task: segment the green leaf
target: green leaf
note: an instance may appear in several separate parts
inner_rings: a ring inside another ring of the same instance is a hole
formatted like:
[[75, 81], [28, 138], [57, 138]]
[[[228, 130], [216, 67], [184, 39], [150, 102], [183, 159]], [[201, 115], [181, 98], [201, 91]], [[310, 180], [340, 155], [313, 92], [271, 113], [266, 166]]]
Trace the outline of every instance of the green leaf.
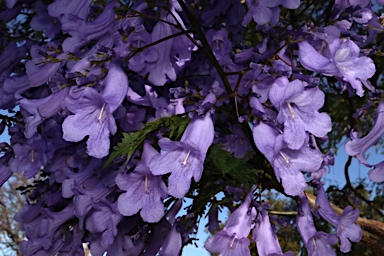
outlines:
[[177, 133], [175, 139], [179, 139], [185, 130], [190, 120], [189, 118], [176, 115], [169, 117], [165, 117], [155, 120], [144, 125], [139, 131], [135, 132], [127, 133], [123, 133], [122, 141], [113, 147], [113, 152], [109, 156], [107, 160], [104, 165], [104, 169], [108, 167], [112, 164], [115, 159], [126, 155], [126, 161], [128, 162], [137, 148], [142, 145], [143, 141], [147, 138], [148, 134], [163, 127], [169, 127], [169, 137], [172, 138]]
[[230, 176], [238, 181], [242, 184], [246, 185], [257, 184], [258, 180], [258, 173], [262, 173], [262, 171], [256, 169], [248, 163], [245, 159], [241, 159], [237, 158], [232, 154], [226, 150], [222, 149], [222, 145], [217, 144], [210, 147], [207, 157], [210, 160], [217, 171], [220, 171], [222, 175], [226, 176]]

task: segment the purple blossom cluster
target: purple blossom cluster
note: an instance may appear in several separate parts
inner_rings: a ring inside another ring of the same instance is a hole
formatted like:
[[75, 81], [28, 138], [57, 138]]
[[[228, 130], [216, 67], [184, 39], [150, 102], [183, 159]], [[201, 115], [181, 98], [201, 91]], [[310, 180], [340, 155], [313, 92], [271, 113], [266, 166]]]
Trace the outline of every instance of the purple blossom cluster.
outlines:
[[[283, 253], [266, 203], [256, 200], [255, 183], [246, 184], [234, 179], [217, 178], [216, 162], [223, 159], [210, 157], [210, 149], [219, 147], [234, 158], [271, 174], [270, 182], [257, 181], [261, 190], [274, 188], [299, 202], [296, 224], [309, 255], [336, 255], [332, 246], [340, 241], [340, 251], [349, 253], [352, 242], [358, 242], [362, 236], [361, 228], [355, 224], [360, 210], [347, 206], [340, 217], [333, 211], [326, 196], [321, 179], [326, 173], [325, 168], [333, 163], [333, 154], [321, 152], [318, 143], [325, 142], [333, 127], [330, 115], [322, 110], [326, 99], [321, 79], [332, 78], [338, 81], [338, 93], [346, 92], [361, 97], [366, 95], [364, 89], [378, 93], [368, 80], [376, 73], [375, 65], [365, 48], [383, 28], [369, 1], [335, 1], [329, 23], [323, 27], [304, 21], [294, 28], [281, 14], [305, 11], [301, 0], [193, 1], [176, 0], [158, 1], [99, 1], [83, 0], [29, 1], [6, 0], [0, 12], [0, 19], [10, 37], [0, 32], [0, 108], [17, 114], [0, 124], [0, 130], [7, 124], [11, 142], [0, 149], [0, 186], [16, 172], [22, 172], [26, 178], [41, 178], [28, 193], [28, 202], [15, 217], [26, 235], [19, 248], [24, 255], [83, 255], [83, 243], [88, 243], [92, 255], [180, 255], [182, 248], [193, 240], [201, 212], [197, 212], [199, 195], [204, 195], [204, 207], [210, 204], [214, 208], [209, 215], [209, 231], [218, 232], [207, 240], [205, 247], [209, 252], [221, 255], [250, 255], [250, 233], [260, 255], [294, 255], [290, 252]], [[369, 175], [374, 182], [384, 182], [384, 162], [374, 165], [368, 164], [363, 157], [367, 149], [379, 141], [384, 133], [384, 101], [380, 101], [372, 130], [363, 138], [351, 132], [352, 141], [346, 143], [346, 152], [371, 168]], [[232, 212], [223, 229], [219, 231], [214, 196], [229, 185], [237, 187], [227, 201]], [[131, 155], [114, 158], [111, 165], [104, 164], [116, 150], [126, 147], [122, 138], [133, 138], [134, 150]], [[165, 118], [189, 120], [185, 127], [160, 126], [150, 131], [145, 130], [149, 125]], [[311, 210], [334, 227], [335, 233], [328, 234], [316, 229]], [[311, 209], [305, 194], [308, 184], [317, 189], [316, 209]], [[180, 211], [184, 198], [196, 199], [185, 215]], [[18, 23], [30, 26], [26, 29], [14, 27]], [[230, 176], [236, 178], [236, 169], [231, 170]], [[205, 195], [207, 187], [216, 192]], [[368, 34], [360, 34], [356, 27], [363, 29]], [[133, 135], [142, 134], [142, 141]], [[250, 176], [259, 177], [255, 170]]]

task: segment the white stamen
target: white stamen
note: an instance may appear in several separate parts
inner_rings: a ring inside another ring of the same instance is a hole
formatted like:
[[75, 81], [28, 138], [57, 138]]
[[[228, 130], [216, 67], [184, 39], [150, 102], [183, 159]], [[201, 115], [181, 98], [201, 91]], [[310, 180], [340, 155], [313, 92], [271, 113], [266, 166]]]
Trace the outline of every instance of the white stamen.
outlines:
[[316, 239], [312, 239], [315, 249], [317, 246]]
[[288, 107], [290, 112], [291, 113], [293, 118], [295, 117], [295, 114], [291, 105], [289, 104], [291, 103], [288, 103]]
[[229, 247], [230, 248], [232, 248], [236, 238], [234, 237], [236, 236], [234, 236]]
[[104, 103], [100, 111], [98, 118], [97, 118], [100, 123], [102, 123], [101, 118], [102, 120], [102, 115], [105, 107], [105, 103]]
[[189, 150], [182, 164], [185, 165], [187, 164], [187, 161], [190, 155], [191, 151]]
[[34, 156], [34, 152], [35, 152], [33, 148], [31, 151], [31, 161], [33, 164], [35, 160]]
[[286, 162], [288, 164], [289, 163], [289, 159], [285, 156], [287, 155], [284, 155], [281, 151], [279, 152], [280, 154]]
[[252, 80], [249, 80], [245, 83], [244, 88], [246, 88], [251, 81]]
[[145, 176], [144, 185], [145, 191], [148, 195], [150, 192], [148, 188], [148, 178], [146, 174]]

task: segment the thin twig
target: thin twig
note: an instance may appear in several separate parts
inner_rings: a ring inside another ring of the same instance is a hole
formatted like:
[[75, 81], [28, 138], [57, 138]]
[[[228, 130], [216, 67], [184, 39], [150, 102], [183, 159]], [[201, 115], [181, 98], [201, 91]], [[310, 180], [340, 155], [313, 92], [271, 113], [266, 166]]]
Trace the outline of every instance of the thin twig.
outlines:
[[350, 181], [349, 172], [349, 168], [351, 164], [352, 160], [352, 156], [349, 156], [344, 168], [344, 172], [346, 179], [346, 187], [353, 191], [359, 198], [365, 202], [382, 217], [384, 217], [384, 215], [382, 212], [372, 205], [372, 202], [367, 199], [356, 190], [352, 185]]

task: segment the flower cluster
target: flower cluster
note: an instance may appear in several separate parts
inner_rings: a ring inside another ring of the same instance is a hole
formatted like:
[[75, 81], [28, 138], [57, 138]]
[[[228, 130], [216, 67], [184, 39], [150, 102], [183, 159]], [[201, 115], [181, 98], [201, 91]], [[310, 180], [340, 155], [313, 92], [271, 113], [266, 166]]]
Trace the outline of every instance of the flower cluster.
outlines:
[[[42, 178], [26, 191], [28, 202], [15, 217], [27, 237], [19, 248], [24, 255], [83, 255], [83, 243], [88, 243], [93, 255], [179, 255], [183, 247], [191, 242], [206, 206], [210, 205], [209, 230], [215, 233], [219, 228], [217, 217], [219, 208], [226, 207], [232, 212], [224, 228], [206, 242], [205, 247], [208, 251], [222, 255], [250, 255], [248, 236], [251, 232], [259, 255], [292, 255], [292, 251], [283, 254], [276, 233], [276, 228], [268, 213], [268, 205], [255, 199], [266, 189], [275, 189], [298, 201], [296, 224], [309, 255], [336, 255], [331, 246], [340, 240], [340, 251], [350, 252], [351, 243], [361, 240], [362, 230], [355, 224], [360, 212], [348, 205], [340, 217], [330, 207], [321, 181], [326, 166], [334, 164], [332, 153], [324, 154], [318, 144], [327, 141], [327, 135], [332, 129], [331, 116], [323, 109], [331, 81], [338, 84], [331, 91], [337, 93], [349, 92], [351, 96], [366, 96], [363, 86], [371, 92], [367, 96], [380, 93], [369, 81], [377, 71], [371, 56], [376, 49], [364, 50], [384, 28], [369, 1], [335, 1], [330, 14], [321, 26], [300, 19], [297, 13], [304, 13], [311, 8], [299, 0], [196, 1], [178, 0], [156, 1], [100, 1], [84, 0], [26, 1], [8, 0], [1, 2], [0, 63], [0, 109], [16, 113], [0, 122], [1, 134], [7, 125], [11, 143], [1, 143], [0, 170], [0, 186], [16, 172], [22, 172], [25, 178]], [[371, 168], [369, 176], [375, 182], [384, 182], [384, 162], [372, 166], [364, 160], [364, 153], [384, 135], [384, 101], [377, 101], [377, 116], [371, 132], [361, 139], [353, 131], [346, 152]], [[336, 235], [317, 231], [305, 193], [309, 183], [318, 190], [317, 214], [335, 228]], [[185, 197], [194, 202], [177, 215]], [[217, 201], [214, 195], [225, 190], [226, 200]], [[285, 14], [298, 23], [290, 25]], [[255, 193], [255, 183], [261, 191]]]

